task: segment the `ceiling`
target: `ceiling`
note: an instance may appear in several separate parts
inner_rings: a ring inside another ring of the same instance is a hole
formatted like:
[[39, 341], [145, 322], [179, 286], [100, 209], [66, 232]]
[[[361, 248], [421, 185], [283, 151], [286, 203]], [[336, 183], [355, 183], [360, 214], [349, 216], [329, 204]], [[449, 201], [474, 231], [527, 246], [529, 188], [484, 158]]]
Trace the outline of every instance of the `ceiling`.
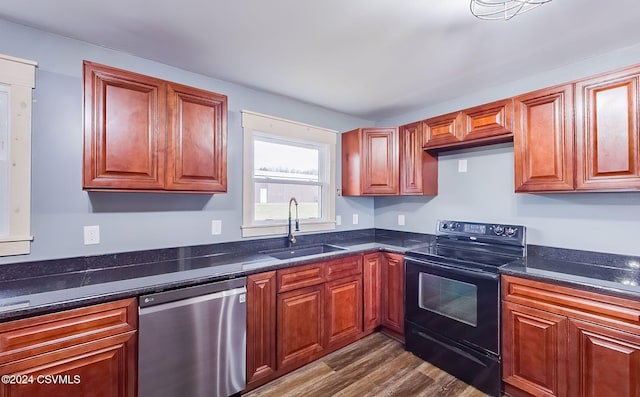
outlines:
[[190, 0], [180, 2], [165, 0], [122, 0], [96, 1], [66, 0], [8, 0], [0, 3], [0, 18], [139, 56], [212, 77], [279, 94], [370, 120], [378, 120], [399, 115], [494, 85], [516, 80], [527, 74], [545, 71], [618, 48], [640, 43], [640, 31], [637, 20], [640, 13], [640, 0], [554, 0], [532, 11], [507, 21], [483, 21], [471, 16], [468, 0]]

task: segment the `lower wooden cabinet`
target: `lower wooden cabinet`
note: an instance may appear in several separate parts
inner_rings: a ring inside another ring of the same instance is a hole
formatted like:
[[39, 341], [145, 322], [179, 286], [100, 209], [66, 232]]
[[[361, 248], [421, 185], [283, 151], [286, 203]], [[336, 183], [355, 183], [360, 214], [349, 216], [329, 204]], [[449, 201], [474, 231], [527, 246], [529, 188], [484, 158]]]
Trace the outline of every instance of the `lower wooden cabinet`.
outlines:
[[275, 373], [277, 367], [276, 360], [276, 271], [263, 273], [249, 276], [247, 282], [247, 384], [255, 383], [268, 378]]
[[506, 394], [512, 396], [567, 396], [571, 397], [594, 396], [640, 397], [640, 302], [515, 277], [503, 276], [502, 290], [503, 302], [503, 377]]
[[0, 397], [61, 397], [72, 396], [95, 397], [136, 397], [137, 321], [137, 304], [135, 298], [0, 324], [0, 374], [8, 376], [0, 385]]
[[381, 323], [381, 285], [382, 281], [381, 274], [381, 253], [377, 252], [363, 255], [363, 328], [365, 333], [372, 333]]
[[401, 339], [404, 327], [404, 276], [403, 255], [399, 254], [375, 252], [363, 255], [355, 255], [252, 275], [247, 278], [247, 387], [245, 391], [251, 390], [297, 368], [351, 343], [374, 331], [381, 326], [393, 336]]
[[381, 298], [382, 306], [381, 325], [385, 328], [393, 332], [402, 337], [404, 333], [404, 263], [403, 254], [385, 253], [381, 253]]
[[505, 302], [503, 306], [503, 378], [506, 384], [517, 388], [532, 395], [560, 396], [567, 395], [567, 345], [566, 340], [568, 319], [563, 316], [524, 306]]
[[311, 361], [313, 356], [325, 349], [325, 344], [323, 339], [324, 333], [324, 286], [320, 284], [315, 286], [303, 288], [279, 294], [277, 298], [277, 358], [278, 368], [295, 367]]
[[308, 264], [249, 276], [247, 282], [247, 391], [255, 388], [322, 356], [357, 340], [363, 336], [363, 306], [362, 255], [354, 255], [336, 259]]
[[336, 346], [341, 346], [347, 343], [357, 340], [363, 332], [363, 310], [362, 275], [358, 275], [330, 281], [325, 284], [325, 322], [326, 338], [325, 345], [329, 348]]
[[569, 353], [568, 358], [569, 366], [578, 370], [569, 372], [570, 378], [569, 396], [640, 396], [640, 333], [633, 334], [579, 320], [569, 319]]

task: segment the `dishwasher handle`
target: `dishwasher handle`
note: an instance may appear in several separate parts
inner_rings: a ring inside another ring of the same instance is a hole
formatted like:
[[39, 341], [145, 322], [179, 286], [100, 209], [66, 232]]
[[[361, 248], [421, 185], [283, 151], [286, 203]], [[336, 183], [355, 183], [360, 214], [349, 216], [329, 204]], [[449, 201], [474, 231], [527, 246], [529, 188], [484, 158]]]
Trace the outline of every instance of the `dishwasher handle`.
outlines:
[[239, 288], [246, 287], [246, 277], [240, 277], [201, 285], [144, 295], [140, 296], [139, 303], [139, 308], [144, 308], [200, 296], [214, 294], [219, 292], [231, 290]]

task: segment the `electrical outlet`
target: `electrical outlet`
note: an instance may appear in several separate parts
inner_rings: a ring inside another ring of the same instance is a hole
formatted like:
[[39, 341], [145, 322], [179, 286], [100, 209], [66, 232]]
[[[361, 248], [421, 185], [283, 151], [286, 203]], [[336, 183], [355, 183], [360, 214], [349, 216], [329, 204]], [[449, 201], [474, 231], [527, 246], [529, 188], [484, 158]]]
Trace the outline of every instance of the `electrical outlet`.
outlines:
[[86, 245], [90, 245], [99, 244], [100, 242], [100, 234], [99, 225], [94, 225], [92, 226], [84, 226], [84, 244]]
[[211, 223], [211, 234], [214, 235], [220, 235], [222, 232], [222, 221], [220, 220], [212, 220]]
[[339, 226], [340, 226], [342, 222], [341, 217], [341, 215], [336, 215], [336, 225]]
[[353, 225], [357, 225], [359, 221], [359, 219], [358, 214], [353, 214], [352, 219], [352, 223]]
[[458, 161], [458, 172], [461, 173], [466, 173], [468, 168], [467, 167], [467, 160], [465, 159], [461, 159], [459, 160]]
[[405, 224], [405, 215], [400, 214], [399, 216], [398, 214], [398, 225], [400, 226], [404, 226]]

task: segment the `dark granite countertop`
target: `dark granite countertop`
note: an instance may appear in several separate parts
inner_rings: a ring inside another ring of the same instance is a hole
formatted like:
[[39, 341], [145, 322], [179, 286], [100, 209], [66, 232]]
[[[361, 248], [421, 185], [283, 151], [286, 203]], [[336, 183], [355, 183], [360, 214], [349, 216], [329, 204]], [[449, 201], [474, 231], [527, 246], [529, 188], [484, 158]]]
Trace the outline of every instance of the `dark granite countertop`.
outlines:
[[[430, 244], [434, 241], [431, 235], [374, 229], [298, 236], [297, 248], [325, 243], [345, 248], [337, 251], [283, 260], [270, 257], [265, 251], [284, 248], [286, 239], [280, 238], [253, 240], [207, 245], [35, 262], [19, 263], [0, 266], [0, 321], [6, 321], [151, 293], [201, 284], [356, 254], [383, 250], [399, 253]], [[635, 257], [528, 245], [528, 258], [510, 263], [500, 269], [502, 274], [530, 278], [628, 298], [640, 299], [640, 257]]]
[[282, 260], [271, 257], [264, 251], [285, 247], [282, 239], [255, 240], [208, 246], [204, 254], [202, 248], [168, 250], [157, 250], [150, 254], [139, 253], [107, 255], [92, 257], [9, 265], [0, 269], [0, 321], [15, 319], [145, 294], [249, 275], [255, 273], [361, 253], [381, 250], [402, 253], [409, 249], [429, 244], [432, 236], [388, 231], [367, 231], [361, 232], [328, 233], [311, 237], [299, 236], [297, 248], [322, 243], [336, 245], [344, 249], [332, 252]]
[[502, 274], [510, 275], [554, 283], [599, 293], [634, 299], [640, 299], [640, 258], [629, 256], [552, 248], [534, 246], [530, 249], [527, 258], [512, 262], [500, 268]]

